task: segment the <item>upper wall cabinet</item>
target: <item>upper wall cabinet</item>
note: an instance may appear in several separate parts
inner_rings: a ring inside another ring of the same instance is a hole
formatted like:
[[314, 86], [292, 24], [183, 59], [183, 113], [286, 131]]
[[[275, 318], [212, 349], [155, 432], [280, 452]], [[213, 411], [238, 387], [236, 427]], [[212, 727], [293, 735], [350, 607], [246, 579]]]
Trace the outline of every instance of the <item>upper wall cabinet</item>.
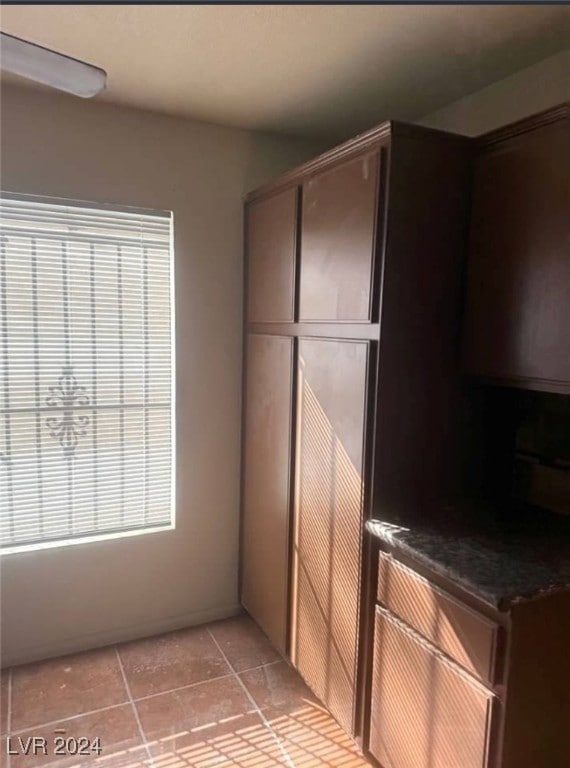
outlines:
[[246, 210], [246, 233], [248, 260], [247, 298], [247, 318], [249, 322], [294, 321], [295, 258], [296, 248], [297, 188], [290, 188], [273, 196], [249, 204]]
[[364, 322], [371, 319], [372, 287], [379, 174], [379, 154], [375, 151], [344, 162], [311, 177], [303, 184], [302, 201], [301, 267], [300, 288], [300, 321], [345, 321]]
[[485, 137], [476, 161], [468, 277], [468, 288], [463, 345], [463, 362], [466, 372], [517, 386], [563, 392], [570, 392], [570, 138], [568, 108], [562, 108]]

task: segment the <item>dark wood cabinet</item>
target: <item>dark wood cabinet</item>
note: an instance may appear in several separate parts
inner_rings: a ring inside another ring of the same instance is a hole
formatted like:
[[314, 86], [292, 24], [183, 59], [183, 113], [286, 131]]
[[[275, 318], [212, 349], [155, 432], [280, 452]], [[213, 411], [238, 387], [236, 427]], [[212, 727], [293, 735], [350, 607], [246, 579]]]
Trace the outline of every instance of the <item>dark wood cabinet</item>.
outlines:
[[284, 653], [287, 642], [289, 544], [289, 512], [291, 471], [289, 462], [293, 373], [293, 339], [284, 337], [252, 334], [247, 340], [248, 370], [244, 427], [242, 545], [241, 591], [243, 604], [274, 644]]
[[463, 349], [463, 365], [466, 372], [516, 386], [560, 392], [570, 392], [570, 110], [567, 106], [491, 133], [480, 140], [475, 167]]
[[363, 506], [364, 446], [369, 350], [369, 342], [300, 339], [299, 344], [297, 405], [297, 432], [292, 614], [291, 660], [317, 695], [324, 701], [337, 719], [349, 732], [353, 730], [356, 677]]
[[418, 567], [410, 557], [391, 553], [389, 544], [383, 542], [375, 569], [373, 556], [370, 569], [379, 576], [369, 607], [369, 675], [366, 690], [364, 750], [382, 768], [566, 768], [570, 749], [567, 730], [570, 719], [570, 699], [568, 695], [570, 628], [570, 591], [556, 591], [491, 607], [440, 574], [427, 572], [425, 563]]
[[302, 185], [301, 273], [300, 280], [300, 319], [308, 321], [345, 321], [362, 322], [371, 320], [372, 302], [372, 284], [380, 176], [380, 159], [378, 151], [359, 155], [309, 177]]
[[254, 203], [247, 208], [246, 218], [247, 270], [247, 317], [250, 322], [292, 321], [294, 317], [294, 301], [297, 218], [297, 192], [295, 188], [285, 190], [266, 199]]
[[[283, 647], [282, 619], [288, 611], [286, 652], [295, 667], [349, 733], [359, 735], [362, 723], [359, 702], [364, 522], [377, 512], [405, 501], [435, 496], [448, 491], [455, 478], [456, 446], [452, 407], [458, 386], [457, 340], [463, 251], [466, 238], [470, 175], [470, 140], [401, 123], [385, 123], [252, 193], [246, 202], [248, 283], [245, 334], [251, 339], [245, 361], [244, 484], [242, 511], [242, 602], [259, 623]], [[293, 358], [292, 383], [281, 340], [283, 360], [260, 363], [261, 350], [252, 354], [251, 338], [290, 338]], [[288, 314], [278, 321], [275, 308], [288, 285], [294, 287]], [[284, 560], [286, 525], [271, 523], [285, 520], [287, 503], [290, 518], [289, 559]], [[267, 621], [268, 605], [279, 606], [279, 630]], [[277, 274], [274, 299], [268, 299], [267, 275]], [[272, 402], [276, 420], [271, 426], [261, 404]], [[294, 201], [299, 205], [298, 230], [293, 238]], [[287, 243], [280, 253], [267, 243]], [[290, 407], [285, 395], [293, 386]], [[285, 258], [288, 267], [274, 263]]]

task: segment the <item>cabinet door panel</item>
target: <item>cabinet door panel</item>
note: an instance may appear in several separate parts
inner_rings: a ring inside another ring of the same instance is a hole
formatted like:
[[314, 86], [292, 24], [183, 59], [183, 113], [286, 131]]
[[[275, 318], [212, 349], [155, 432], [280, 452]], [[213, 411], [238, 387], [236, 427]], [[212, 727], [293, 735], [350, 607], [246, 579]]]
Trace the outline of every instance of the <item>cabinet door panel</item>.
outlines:
[[290, 321], [294, 320], [294, 297], [296, 241], [297, 188], [292, 188], [272, 196], [250, 204], [246, 210], [246, 236], [248, 287], [247, 314], [249, 322]]
[[251, 335], [248, 340], [247, 366], [243, 503], [242, 518], [242, 603], [277, 647], [284, 653], [286, 644], [288, 584], [290, 453], [293, 346], [292, 339], [276, 336]]
[[359, 609], [359, 589], [361, 550], [363, 450], [368, 351], [368, 343], [322, 340], [300, 340], [299, 345], [297, 420], [297, 471], [296, 476], [292, 643], [292, 661], [310, 686], [347, 730], [352, 733]]
[[470, 373], [507, 380], [529, 380], [570, 383], [570, 253], [569, 249], [570, 171], [570, 135], [568, 119], [524, 134], [484, 153], [477, 161], [476, 165], [463, 351], [464, 367]]
[[375, 636], [369, 749], [384, 768], [485, 768], [487, 761], [492, 694], [471, 680], [462, 672], [385, 611], [376, 608]]
[[379, 168], [379, 154], [375, 153], [353, 159], [311, 178], [303, 185], [301, 243], [300, 319], [310, 321], [366, 321], [370, 319], [371, 309], [372, 270], [375, 238]]

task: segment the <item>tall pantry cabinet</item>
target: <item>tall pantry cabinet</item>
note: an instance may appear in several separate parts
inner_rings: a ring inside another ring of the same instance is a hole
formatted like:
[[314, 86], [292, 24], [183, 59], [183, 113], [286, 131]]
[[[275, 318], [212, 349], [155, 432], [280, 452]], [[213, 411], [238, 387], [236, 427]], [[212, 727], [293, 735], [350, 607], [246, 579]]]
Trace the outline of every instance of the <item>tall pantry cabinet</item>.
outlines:
[[364, 521], [382, 510], [452, 494], [459, 477], [453, 404], [458, 401], [457, 333], [462, 281], [461, 266], [466, 230], [470, 168], [470, 142], [460, 137], [391, 121], [353, 139], [249, 195], [246, 204], [246, 282], [241, 554], [241, 597], [243, 605], [341, 723], [351, 734], [359, 733], [359, 660]]

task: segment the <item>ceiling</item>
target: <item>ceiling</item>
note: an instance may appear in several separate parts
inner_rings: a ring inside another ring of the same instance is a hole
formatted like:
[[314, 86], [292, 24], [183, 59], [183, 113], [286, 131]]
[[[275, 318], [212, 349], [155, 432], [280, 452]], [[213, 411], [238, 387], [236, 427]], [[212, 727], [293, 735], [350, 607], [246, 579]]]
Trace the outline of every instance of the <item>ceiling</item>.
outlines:
[[72, 5], [5, 5], [1, 7], [0, 29], [97, 65], [108, 71], [108, 88], [97, 99], [225, 125], [310, 137], [342, 139], [390, 117], [411, 121], [570, 46], [570, 7], [558, 5], [437, 5], [392, 5], [272, 6]]

